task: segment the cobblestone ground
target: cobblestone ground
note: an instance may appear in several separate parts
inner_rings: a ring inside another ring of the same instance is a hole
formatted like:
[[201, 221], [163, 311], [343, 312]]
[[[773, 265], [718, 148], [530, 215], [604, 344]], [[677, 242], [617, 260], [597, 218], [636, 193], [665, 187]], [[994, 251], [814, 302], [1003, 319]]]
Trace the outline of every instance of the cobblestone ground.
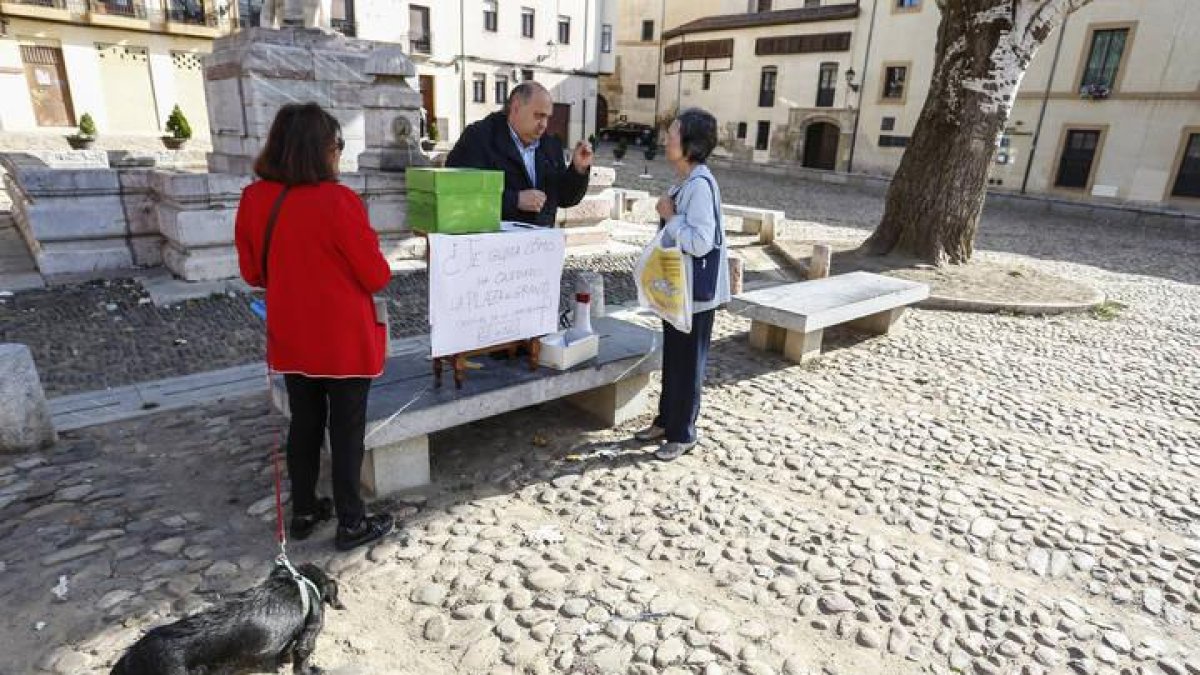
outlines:
[[[1195, 243], [1130, 236], [1113, 249], [1116, 234], [1081, 223], [1024, 225], [1005, 214], [989, 214], [989, 236], [1048, 260], [1042, 266], [1088, 280], [1126, 306], [1107, 321], [1087, 315], [1035, 318], [913, 311], [903, 332], [875, 339], [827, 333], [828, 353], [814, 365], [795, 366], [746, 346], [747, 321], [725, 314], [718, 323], [698, 449], [675, 463], [658, 463], [628, 438], [636, 424], [612, 431], [593, 428], [564, 405], [546, 405], [463, 427], [433, 437], [435, 488], [427, 498], [382, 503], [401, 518], [401, 532], [368, 551], [335, 556], [328, 526], [292, 552], [295, 560], [324, 562], [341, 578], [347, 611], [329, 613], [316, 661], [336, 673], [902, 674], [907, 673], [1194, 675], [1200, 672], [1200, 283]], [[272, 552], [269, 451], [282, 424], [258, 398], [72, 433], [47, 453], [0, 460], [0, 569], [2, 672], [102, 673], [141, 631], [262, 579]], [[791, 233], [835, 238], [862, 231], [797, 224]]]

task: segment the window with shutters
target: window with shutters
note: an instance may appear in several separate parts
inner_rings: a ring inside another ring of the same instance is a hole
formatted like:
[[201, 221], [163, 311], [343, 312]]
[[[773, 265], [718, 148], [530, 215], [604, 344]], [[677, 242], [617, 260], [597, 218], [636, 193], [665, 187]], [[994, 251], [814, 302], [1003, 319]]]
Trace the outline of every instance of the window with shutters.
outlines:
[[880, 96], [880, 103], [904, 103], [906, 98], [909, 63], [900, 64], [896, 63], [890, 64], [885, 63], [884, 65]]
[[533, 8], [523, 7], [521, 14], [522, 37], [527, 38], [534, 38], [535, 13]]
[[484, 74], [477, 73], [473, 75], [473, 103], [486, 103], [486, 75]]
[[813, 34], [757, 38], [755, 44], [755, 54], [761, 56], [846, 51], [850, 49], [851, 32], [846, 32], [833, 33]]
[[820, 64], [816, 102], [816, 107], [831, 107], [834, 105], [836, 90], [836, 86], [839, 64], [832, 62], [829, 62]]
[[777, 70], [774, 66], [763, 67], [760, 77], [759, 107], [773, 107], [775, 102], [775, 95], [777, 79]]
[[486, 0], [483, 4], [483, 18], [484, 30], [491, 32], [498, 32], [498, 8], [496, 0]]
[[1080, 86], [1082, 90], [1094, 90], [1102, 88], [1110, 93], [1115, 87], [1129, 34], [1129, 28], [1115, 28], [1111, 29], [1092, 29], [1090, 45]]

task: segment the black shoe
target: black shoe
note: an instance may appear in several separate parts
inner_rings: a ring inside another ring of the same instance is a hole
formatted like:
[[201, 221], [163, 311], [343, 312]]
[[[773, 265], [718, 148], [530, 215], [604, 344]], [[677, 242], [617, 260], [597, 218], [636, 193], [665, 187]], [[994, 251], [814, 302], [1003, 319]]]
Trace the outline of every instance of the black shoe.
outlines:
[[338, 550], [345, 551], [373, 542], [389, 534], [394, 529], [394, 518], [388, 514], [377, 514], [364, 517], [356, 526], [352, 527], [339, 526], [335, 536], [335, 546]]
[[293, 515], [289, 529], [289, 537], [295, 541], [300, 541], [308, 538], [320, 523], [333, 518], [333, 504], [331, 499], [327, 497], [318, 499], [315, 512], [304, 515]]

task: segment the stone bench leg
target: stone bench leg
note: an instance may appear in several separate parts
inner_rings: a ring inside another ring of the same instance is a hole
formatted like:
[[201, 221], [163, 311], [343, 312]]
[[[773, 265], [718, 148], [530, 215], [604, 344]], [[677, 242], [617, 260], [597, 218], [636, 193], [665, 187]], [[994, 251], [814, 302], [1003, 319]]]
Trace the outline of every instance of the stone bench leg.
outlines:
[[776, 237], [776, 221], [774, 217], [764, 218], [761, 222], [758, 233], [758, 243], [761, 245], [768, 245], [774, 242]]
[[822, 329], [806, 333], [795, 331], [787, 331], [783, 351], [784, 357], [793, 362], [802, 363], [810, 361], [820, 356], [823, 333]]
[[749, 341], [752, 347], [756, 349], [773, 352], [783, 352], [786, 332], [783, 328], [752, 319]]
[[887, 334], [893, 326], [897, 325], [901, 318], [905, 308], [900, 307], [874, 314], [849, 322], [851, 328], [864, 332], [880, 335]]
[[643, 414], [646, 410], [649, 402], [648, 389], [650, 374], [644, 373], [614, 383], [566, 397], [565, 401], [611, 427], [620, 425]]
[[759, 234], [762, 226], [762, 222], [759, 216], [755, 216], [747, 215], [748, 216], [743, 216], [741, 232], [745, 234]]
[[428, 436], [423, 435], [384, 446], [367, 449], [363, 462], [361, 478], [362, 485], [368, 494], [374, 497], [381, 497], [405, 490], [424, 486], [430, 483], [431, 477], [428, 451], [429, 447]]

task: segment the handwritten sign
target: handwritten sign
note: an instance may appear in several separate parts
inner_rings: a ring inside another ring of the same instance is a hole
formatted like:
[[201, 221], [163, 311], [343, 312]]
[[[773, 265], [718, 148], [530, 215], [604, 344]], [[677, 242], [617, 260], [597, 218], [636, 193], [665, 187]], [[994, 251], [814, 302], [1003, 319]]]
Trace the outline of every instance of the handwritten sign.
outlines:
[[550, 229], [463, 235], [430, 234], [429, 297], [432, 356], [439, 357], [547, 334], [557, 331], [561, 279], [565, 250], [565, 239], [561, 230]]

